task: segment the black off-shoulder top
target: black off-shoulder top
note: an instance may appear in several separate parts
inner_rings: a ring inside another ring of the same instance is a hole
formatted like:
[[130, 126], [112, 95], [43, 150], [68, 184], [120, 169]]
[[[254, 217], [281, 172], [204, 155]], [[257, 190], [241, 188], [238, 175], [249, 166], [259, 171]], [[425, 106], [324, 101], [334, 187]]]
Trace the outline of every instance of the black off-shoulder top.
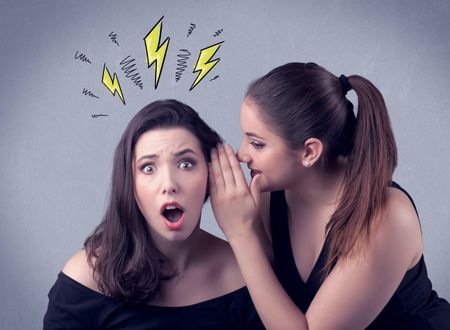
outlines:
[[127, 305], [119, 304], [109, 297], [88, 288], [61, 272], [49, 293], [48, 309], [44, 317], [44, 330], [67, 329], [124, 329], [131, 330], [156, 329], [264, 329], [251, 300], [248, 290], [244, 287], [219, 297], [191, 305], [179, 307], [165, 307], [139, 304]]

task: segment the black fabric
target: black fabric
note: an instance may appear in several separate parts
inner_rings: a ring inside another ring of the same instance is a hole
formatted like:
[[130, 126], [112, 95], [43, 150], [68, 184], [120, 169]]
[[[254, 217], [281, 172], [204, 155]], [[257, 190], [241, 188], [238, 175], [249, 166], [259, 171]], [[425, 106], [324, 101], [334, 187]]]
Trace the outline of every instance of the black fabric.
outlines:
[[47, 311], [44, 318], [44, 330], [67, 329], [125, 329], [130, 330], [155, 329], [264, 329], [262, 324], [251, 301], [250, 296], [246, 287], [237, 290], [216, 298], [188, 306], [178, 307], [162, 307], [147, 305], [120, 305], [110, 298], [86, 287], [61, 272], [58, 277], [56, 282], [49, 292], [49, 302]]
[[[392, 297], [382, 311], [367, 329], [450, 329], [450, 306], [447, 301], [437, 296], [436, 292], [432, 290], [432, 286], [428, 277], [423, 255], [416, 265], [407, 271], [399, 286]], [[304, 282], [298, 272], [292, 250], [288, 224], [287, 207], [284, 191], [271, 192], [270, 212], [272, 237], [274, 254], [274, 271], [284, 289], [299, 308], [305, 313], [322, 283], [321, 270], [324, 266], [328, 245], [328, 239], [326, 239], [321, 252], [309, 278]], [[398, 184], [392, 182], [392, 186], [402, 191], [408, 196], [415, 208], [413, 200]]]

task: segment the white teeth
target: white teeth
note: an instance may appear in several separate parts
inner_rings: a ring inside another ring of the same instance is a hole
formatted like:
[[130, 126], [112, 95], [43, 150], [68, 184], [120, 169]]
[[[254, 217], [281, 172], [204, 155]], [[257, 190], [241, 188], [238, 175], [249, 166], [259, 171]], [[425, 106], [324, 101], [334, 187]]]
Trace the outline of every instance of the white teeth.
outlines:
[[169, 205], [168, 207], [167, 205], [165, 209], [167, 210], [171, 210], [176, 209], [176, 206], [172, 205]]

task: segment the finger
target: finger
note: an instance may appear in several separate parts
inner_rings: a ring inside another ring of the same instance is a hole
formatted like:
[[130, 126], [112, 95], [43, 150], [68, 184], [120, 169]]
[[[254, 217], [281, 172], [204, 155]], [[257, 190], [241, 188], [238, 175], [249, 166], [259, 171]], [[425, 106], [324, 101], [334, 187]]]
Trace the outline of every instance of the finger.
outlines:
[[260, 174], [256, 174], [258, 175], [254, 176], [250, 184], [250, 191], [257, 208], [260, 209], [261, 194], [260, 179]]
[[223, 177], [225, 186], [225, 189], [231, 189], [235, 187], [236, 187], [236, 185], [234, 175], [226, 152], [224, 146], [220, 144], [217, 149]]
[[225, 144], [225, 150], [233, 173], [237, 188], [239, 189], [244, 188], [248, 188], [247, 182], [244, 174], [242, 170], [239, 162], [234, 151], [231, 146], [227, 144], [226, 146]]
[[211, 190], [213, 186], [216, 190], [224, 190], [225, 188], [224, 180], [220, 163], [216, 149], [212, 149], [211, 152], [211, 162], [210, 169], [211, 167], [210, 179], [212, 183]]
[[209, 162], [208, 165], [208, 192], [214, 194], [217, 188], [216, 185], [215, 177], [213, 171], [211, 162]]

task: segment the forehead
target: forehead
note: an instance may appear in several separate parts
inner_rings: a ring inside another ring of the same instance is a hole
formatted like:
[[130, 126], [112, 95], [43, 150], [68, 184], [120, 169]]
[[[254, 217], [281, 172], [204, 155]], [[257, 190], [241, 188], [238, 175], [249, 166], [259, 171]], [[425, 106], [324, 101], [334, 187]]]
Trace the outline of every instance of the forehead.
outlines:
[[242, 131], [246, 134], [250, 133], [255, 134], [259, 136], [282, 138], [274, 132], [270, 125], [266, 124], [261, 115], [259, 108], [257, 104], [251, 100], [245, 98], [241, 106], [241, 110], [240, 114], [241, 124]]
[[176, 153], [182, 149], [190, 148], [191, 149], [200, 155], [202, 154], [200, 143], [196, 136], [186, 129], [181, 127], [173, 127], [169, 128], [158, 128], [147, 131], [140, 136], [135, 146], [135, 156], [138, 157], [141, 155], [150, 153], [159, 155]]
[[291, 151], [283, 137], [267, 124], [263, 121], [258, 105], [254, 102], [246, 98], [243, 102], [241, 108], [241, 128], [245, 136], [249, 137], [253, 137], [259, 139], [268, 145], [278, 148], [281, 150], [290, 152]]
[[262, 130], [270, 130], [270, 126], [269, 128], [262, 119], [259, 108], [257, 104], [251, 100], [246, 97], [242, 103], [240, 115], [241, 119], [241, 124], [244, 130], [248, 126], [253, 129], [258, 128]]

